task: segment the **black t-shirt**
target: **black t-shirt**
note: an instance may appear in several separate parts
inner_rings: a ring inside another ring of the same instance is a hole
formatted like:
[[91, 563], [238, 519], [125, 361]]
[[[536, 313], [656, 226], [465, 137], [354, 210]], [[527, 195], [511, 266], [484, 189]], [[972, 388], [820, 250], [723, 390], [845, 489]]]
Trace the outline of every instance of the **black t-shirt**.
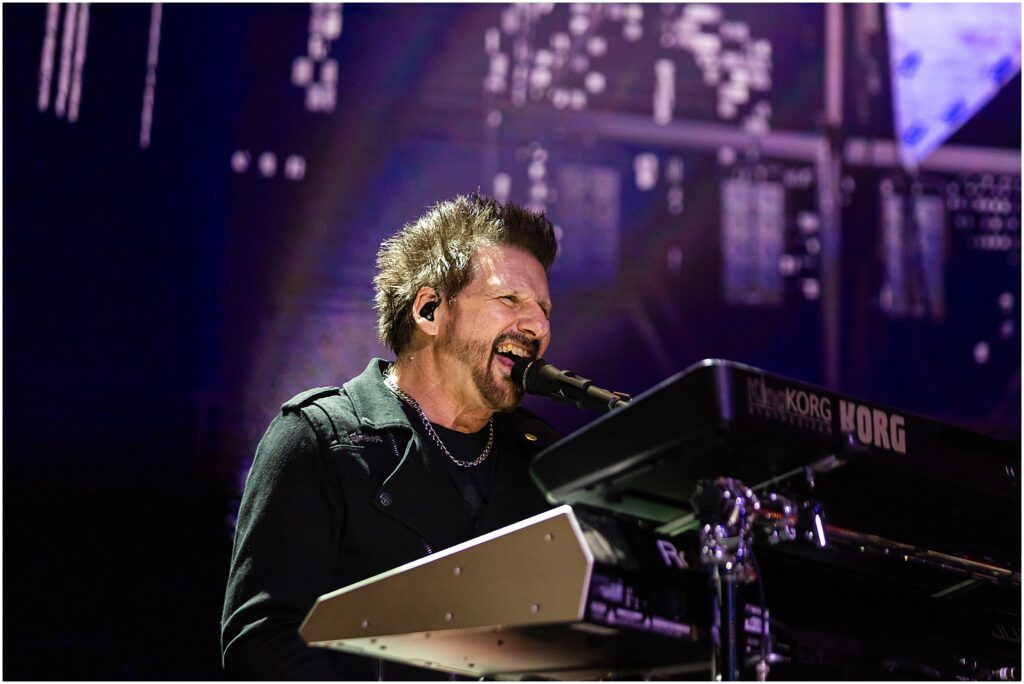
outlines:
[[[473, 522], [476, 527], [490, 497], [498, 458], [498, 444], [493, 444], [491, 454], [481, 463], [475, 466], [464, 467], [456, 464], [441, 450], [424, 428], [422, 420], [417, 412], [403, 402], [403, 409], [408, 416], [410, 423], [418, 432], [432, 457], [445, 470], [460, 493]], [[475, 433], [463, 433], [443, 427], [435, 423], [430, 423], [452, 456], [460, 461], [468, 463], [476, 460], [481, 454], [486, 446], [489, 435], [490, 427], [486, 426]]]

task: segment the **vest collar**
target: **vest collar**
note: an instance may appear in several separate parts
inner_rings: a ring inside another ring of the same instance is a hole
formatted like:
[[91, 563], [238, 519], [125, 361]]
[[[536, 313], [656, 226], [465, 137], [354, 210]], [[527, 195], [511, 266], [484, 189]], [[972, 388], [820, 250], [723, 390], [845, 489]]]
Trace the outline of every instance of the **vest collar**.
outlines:
[[396, 428], [412, 429], [400, 401], [387, 387], [383, 381], [383, 375], [391, 362], [374, 357], [363, 372], [345, 384], [344, 388], [351, 400], [356, 417], [362, 427], [378, 430]]

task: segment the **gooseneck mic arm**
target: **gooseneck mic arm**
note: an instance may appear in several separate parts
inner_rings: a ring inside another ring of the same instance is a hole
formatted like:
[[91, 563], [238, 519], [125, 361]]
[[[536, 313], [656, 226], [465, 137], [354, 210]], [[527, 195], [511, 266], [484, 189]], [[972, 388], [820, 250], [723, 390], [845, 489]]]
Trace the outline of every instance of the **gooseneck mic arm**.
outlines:
[[574, 404], [579, 408], [603, 412], [607, 412], [630, 401], [629, 395], [611, 391], [595, 386], [591, 380], [579, 376], [573, 372], [560, 370], [543, 359], [520, 358], [515, 363], [511, 372], [512, 381], [527, 393], [546, 396], [556, 400]]

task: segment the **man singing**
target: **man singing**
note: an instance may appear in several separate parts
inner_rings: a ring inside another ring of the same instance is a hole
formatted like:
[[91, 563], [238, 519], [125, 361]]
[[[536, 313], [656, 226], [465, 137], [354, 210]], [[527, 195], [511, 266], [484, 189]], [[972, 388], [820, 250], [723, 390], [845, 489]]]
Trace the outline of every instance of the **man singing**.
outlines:
[[515, 357], [540, 357], [549, 345], [551, 304], [546, 276], [557, 251], [552, 225], [543, 215], [475, 195], [440, 203], [381, 245], [374, 282], [379, 338], [396, 354], [394, 363], [373, 358], [363, 373], [342, 386], [308, 390], [285, 403], [258, 446], [241, 503], [222, 620], [223, 663], [229, 676], [248, 679], [446, 679], [446, 674], [306, 646], [296, 631], [318, 596], [546, 510], [548, 506], [526, 472], [529, 461], [558, 437], [550, 426], [517, 405], [522, 394], [509, 377]]

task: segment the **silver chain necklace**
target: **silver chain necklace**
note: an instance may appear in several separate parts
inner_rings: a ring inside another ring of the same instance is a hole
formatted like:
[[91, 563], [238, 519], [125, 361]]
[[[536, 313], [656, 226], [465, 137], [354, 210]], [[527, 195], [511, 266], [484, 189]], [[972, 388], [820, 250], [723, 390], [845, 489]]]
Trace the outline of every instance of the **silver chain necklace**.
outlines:
[[494, 438], [493, 416], [488, 419], [489, 433], [487, 444], [480, 456], [473, 461], [463, 461], [454, 457], [445, 446], [417, 401], [400, 389], [391, 374], [390, 367], [384, 375], [384, 383], [396, 396], [414, 409], [421, 419], [427, 433], [445, 455], [458, 466], [467, 468], [477, 466], [484, 462], [490, 454]]

